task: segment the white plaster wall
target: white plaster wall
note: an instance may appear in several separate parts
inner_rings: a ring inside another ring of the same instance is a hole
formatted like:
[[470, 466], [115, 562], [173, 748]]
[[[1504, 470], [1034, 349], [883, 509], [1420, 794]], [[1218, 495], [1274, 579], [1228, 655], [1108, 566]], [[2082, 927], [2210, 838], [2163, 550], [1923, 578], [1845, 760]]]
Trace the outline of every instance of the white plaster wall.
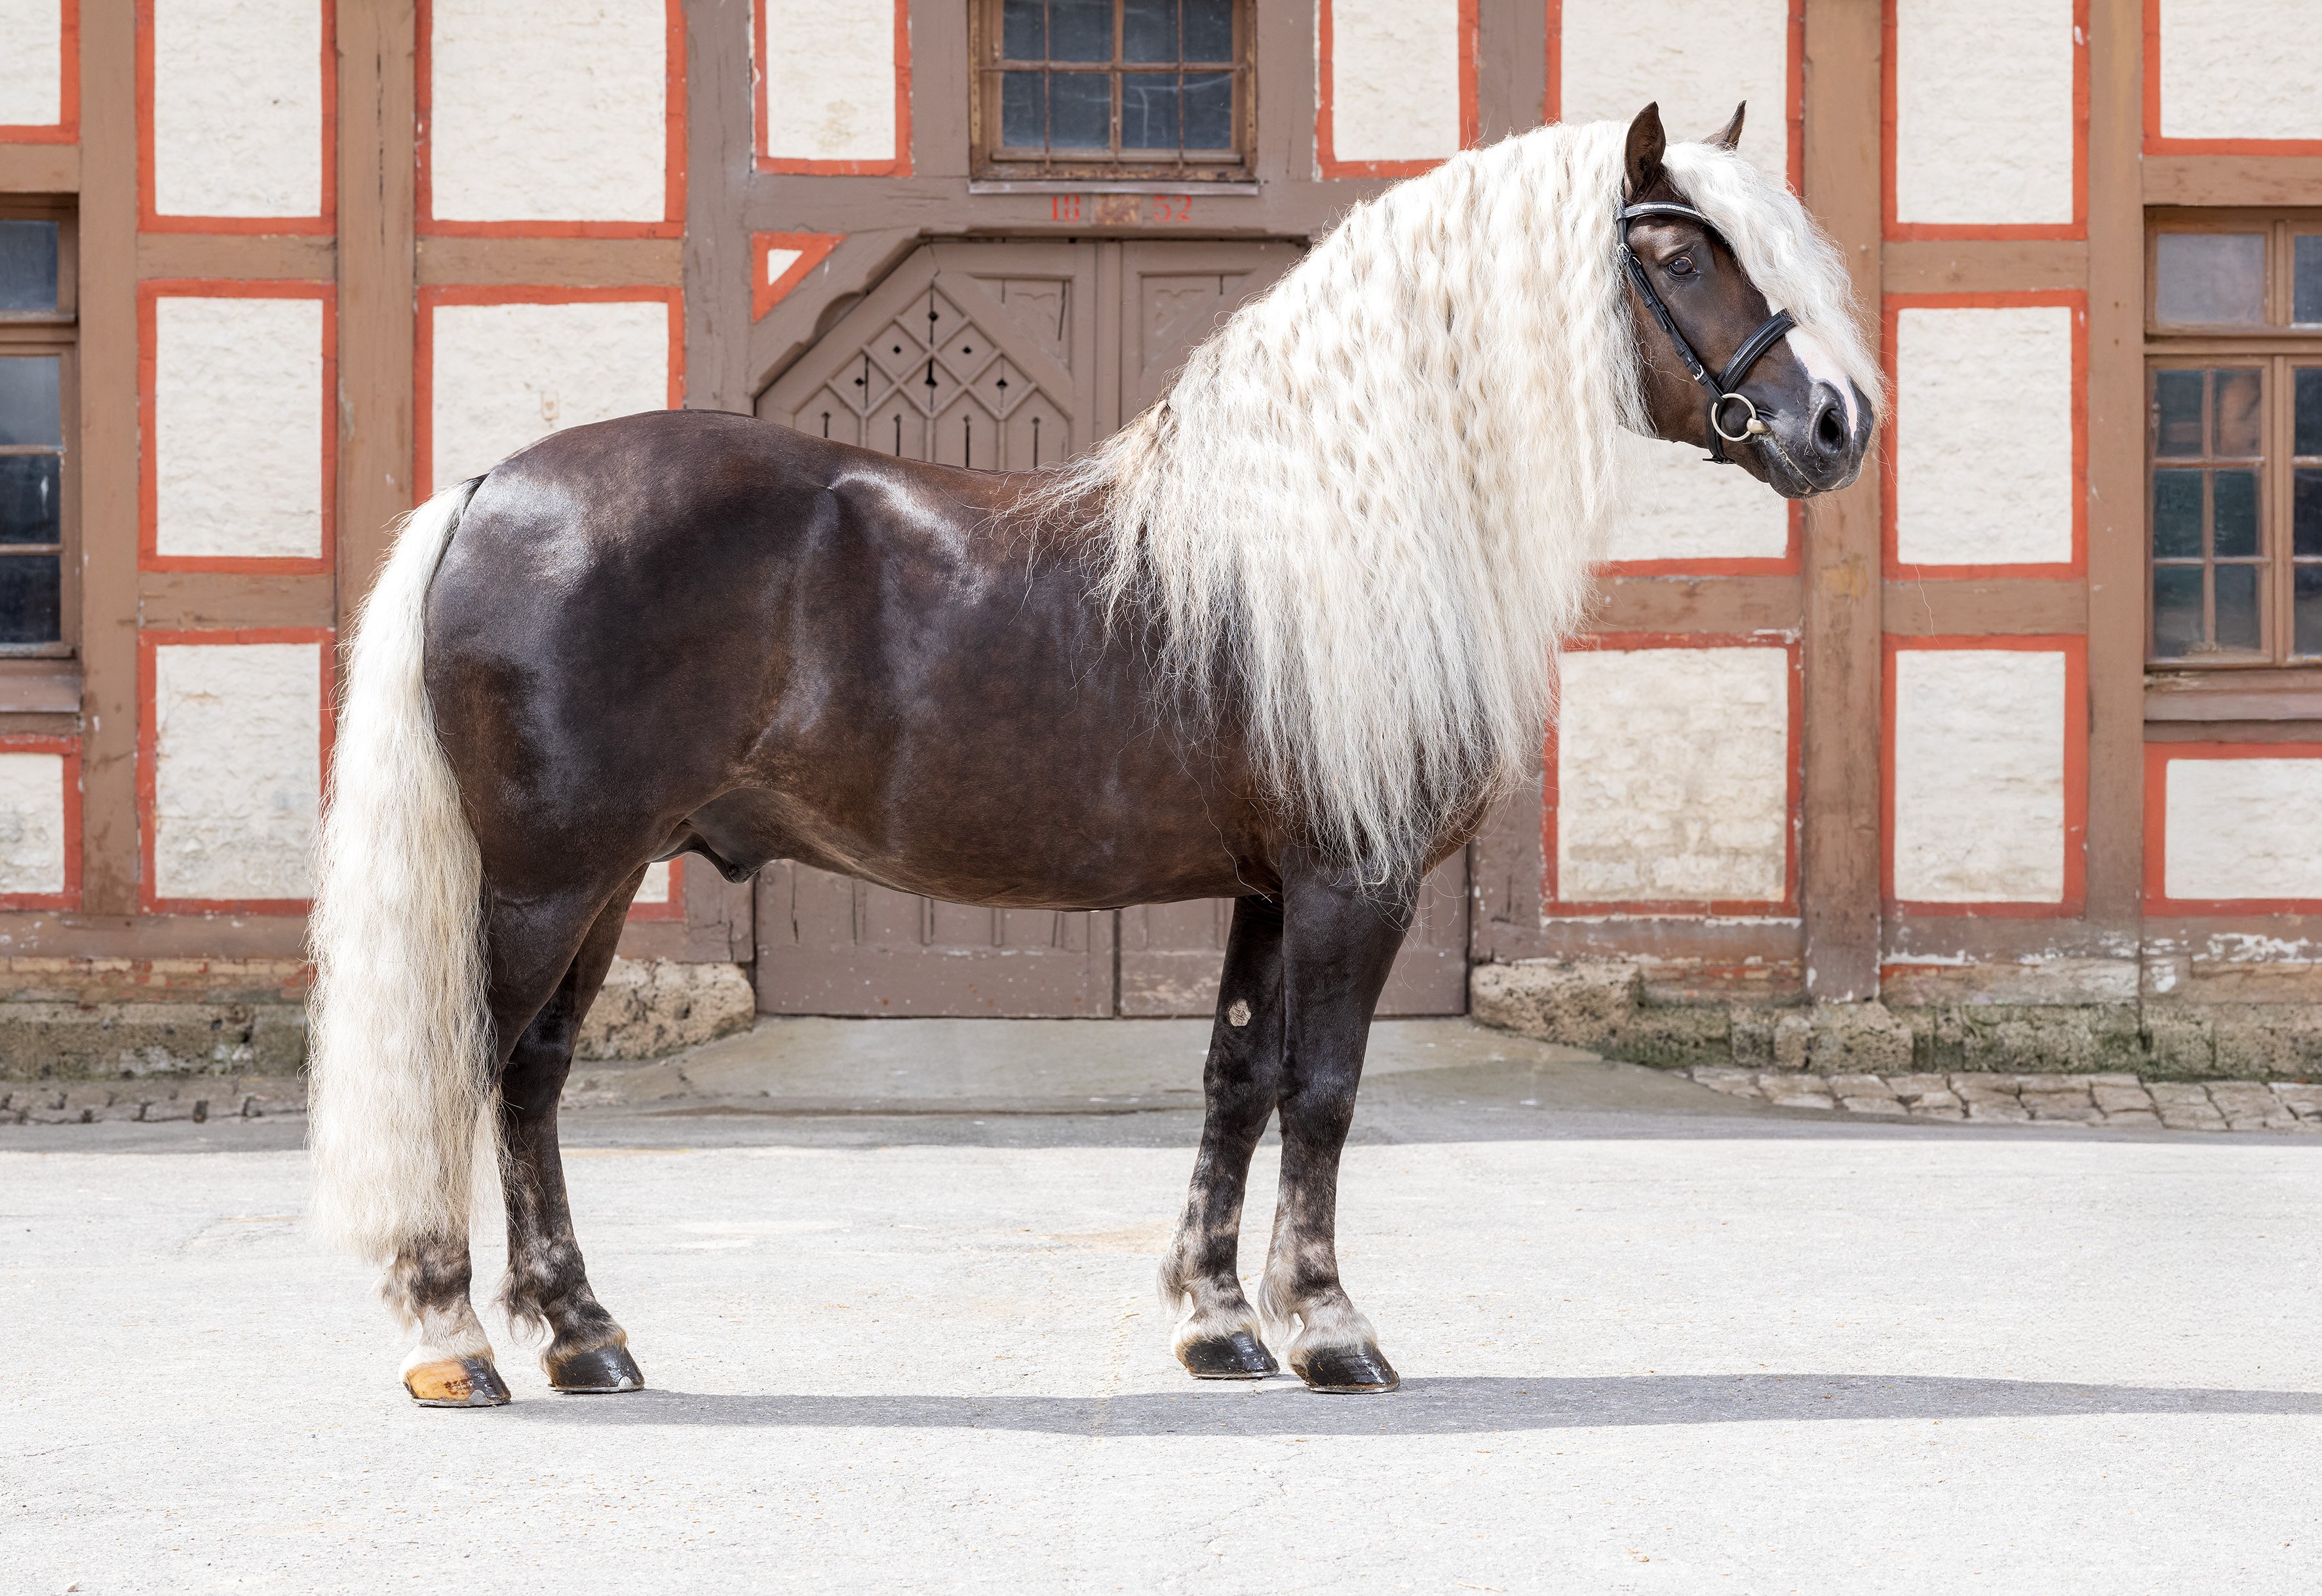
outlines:
[[201, 298], [165, 296], [156, 299], [154, 416], [157, 552], [167, 556], [317, 557], [322, 553], [323, 481], [323, 303], [315, 298]]
[[1621, 432], [1628, 488], [1627, 505], [1611, 529], [1604, 558], [1616, 561], [1782, 558], [1789, 546], [1787, 501], [1741, 469], [1710, 464], [1702, 449]]
[[[61, 119], [61, 0], [0, 0], [0, 40], [7, 41], [5, 60], [0, 61], [0, 125], [53, 125]], [[0, 887], [0, 890], [26, 891], [45, 889]]]
[[2074, 25], [2072, 0], [1896, 0], [1896, 217], [1903, 223], [1968, 225], [2071, 223], [2073, 214], [2073, 96]]
[[305, 218], [319, 215], [322, 205], [322, 18], [320, 0], [155, 0], [153, 29], [154, 192], [156, 211], [163, 216]]
[[760, 153], [779, 160], [881, 163], [896, 160], [896, 22], [891, 0], [860, 0], [835, 6], [823, 0], [758, 0], [766, 9], [766, 60], [762, 64], [766, 100], [766, 148]]
[[156, 648], [154, 848], [157, 896], [168, 899], [298, 899], [311, 895], [311, 857], [321, 788], [319, 643], [165, 646]]
[[667, 8], [664, 0], [434, 0], [432, 14], [429, 161], [433, 217], [455, 221], [663, 221], [666, 211]]
[[2069, 307], [1904, 308], [1898, 323], [1897, 391], [1897, 528], [1898, 558], [1908, 564], [2063, 563], [2071, 558], [2072, 516], [2071, 316]]
[[2186, 900], [2322, 899], [2322, 758], [2178, 759], [2167, 764], [2163, 876], [2166, 896]]
[[670, 901], [671, 870], [669, 861], [659, 861], [649, 866], [640, 887], [633, 901], [633, 905], [664, 905]]
[[670, 346], [669, 307], [658, 300], [554, 304], [444, 305], [434, 307], [430, 406], [434, 486], [441, 488], [485, 471], [522, 446], [563, 427], [668, 407]]
[[0, 752], [0, 894], [57, 894], [64, 891], [66, 878], [64, 761], [60, 755], [33, 752]]
[[1706, 6], [1691, 0], [1564, 0], [1560, 58], [1560, 119], [1568, 124], [1614, 119], [1626, 124], [1648, 102], [1658, 102], [1665, 128], [1673, 140], [1703, 140], [1723, 128], [1740, 100], [1749, 103], [1741, 150], [1773, 176], [1787, 178], [1788, 21], [1787, 0], [1724, 0]]
[[799, 249], [769, 247], [766, 253], [764, 285], [769, 287], [780, 279], [802, 255], [803, 252]]
[[1776, 903], [1785, 895], [1788, 831], [1788, 656], [1779, 647], [1723, 647], [1697, 649], [1595, 650], [1567, 654], [1561, 663], [1556, 831], [1559, 895], [1568, 902], [1735, 900]]
[[1899, 900], [1923, 903], [2061, 903], [2065, 885], [2066, 657], [2061, 651], [1903, 649], [1896, 654], [1894, 884]]
[[1331, 0], [1332, 39], [1331, 128], [1334, 156], [1340, 161], [1395, 161], [1446, 159], [1458, 151], [1460, 142], [1458, 0]]
[[2160, 17], [2162, 134], [2166, 137], [2208, 139], [2322, 139], [2322, 27], [2310, 0], [2161, 0]]

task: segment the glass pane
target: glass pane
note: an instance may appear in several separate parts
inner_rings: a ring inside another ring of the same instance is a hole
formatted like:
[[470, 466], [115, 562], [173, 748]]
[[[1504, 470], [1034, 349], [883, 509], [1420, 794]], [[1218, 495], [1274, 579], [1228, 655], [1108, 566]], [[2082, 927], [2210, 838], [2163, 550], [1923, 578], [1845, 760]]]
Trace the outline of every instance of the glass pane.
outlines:
[[0, 312], [53, 312], [57, 304], [58, 270], [58, 224], [49, 221], [14, 219], [0, 221]]
[[60, 593], [59, 555], [50, 554], [0, 557], [0, 643], [33, 643], [56, 641], [59, 638]]
[[2303, 325], [2322, 325], [2322, 235], [2300, 235], [2294, 238], [2292, 298], [2292, 321]]
[[2299, 469], [2293, 474], [2293, 553], [2299, 556], [2322, 556], [2322, 470]]
[[1102, 150], [1110, 148], [1111, 117], [1111, 78], [1104, 73], [1058, 75], [1049, 76], [1050, 106], [1049, 144], [1055, 149]]
[[2157, 559], [2201, 557], [2202, 473], [2197, 470], [2162, 470], [2153, 472], [2153, 554]]
[[1183, 112], [1184, 126], [1184, 146], [1190, 150], [1227, 150], [1232, 147], [1232, 77], [1229, 73], [1186, 74], [1184, 80]]
[[1122, 121], [1121, 142], [1123, 149], [1175, 150], [1177, 146], [1177, 87], [1175, 74], [1124, 74], [1122, 79]]
[[1043, 0], [1002, 0], [1001, 58], [1012, 60], [1046, 60], [1046, 5]]
[[1184, 60], [1189, 61], [1231, 62], [1233, 56], [1232, 0], [1184, 0]]
[[52, 454], [0, 456], [0, 544], [45, 544], [60, 542], [60, 456]]
[[1067, 61], [1110, 61], [1112, 58], [1112, 6], [1110, 0], [1049, 0], [1049, 60]]
[[2263, 383], [2256, 369], [2226, 369], [2214, 371], [2215, 456], [2220, 458], [2255, 458], [2263, 454], [2261, 399]]
[[2302, 656], [2322, 655], [2322, 566], [2300, 566], [2296, 568], [2294, 586], [2294, 632], [2293, 653]]
[[0, 357], [0, 445], [61, 445], [59, 395], [60, 358], [55, 355]]
[[2294, 372], [2295, 401], [2293, 454], [2302, 456], [2322, 455], [2322, 368], [2298, 368]]
[[2153, 642], [2156, 656], [2180, 657], [2199, 652], [2204, 641], [2202, 620], [2202, 569], [2198, 566], [2154, 567], [2153, 572]]
[[[1134, 62], [1175, 62], [1178, 59], [1178, 5], [1175, 0], [1125, 0], [1123, 10], [1122, 60]], [[1132, 142], [1124, 133], [1124, 143]]]
[[2253, 556], [2259, 554], [2258, 473], [2251, 471], [2220, 471], [2213, 474], [2214, 517], [2213, 554], [2219, 557]]
[[1042, 96], [1047, 75], [1030, 72], [1010, 72], [1002, 74], [1001, 113], [1001, 141], [1004, 146], [1039, 149], [1045, 142], [1045, 110]]
[[2161, 322], [2205, 325], [2258, 324], [2264, 320], [2264, 235], [2163, 233], [2156, 240], [2156, 317]]
[[2221, 564], [2214, 567], [2217, 646], [2220, 650], [2255, 651], [2262, 647], [2258, 601], [2258, 566], [2243, 564]]
[[2203, 441], [2202, 414], [2204, 373], [2199, 371], [2163, 370], [2154, 372], [2155, 453], [2161, 456], [2199, 457]]

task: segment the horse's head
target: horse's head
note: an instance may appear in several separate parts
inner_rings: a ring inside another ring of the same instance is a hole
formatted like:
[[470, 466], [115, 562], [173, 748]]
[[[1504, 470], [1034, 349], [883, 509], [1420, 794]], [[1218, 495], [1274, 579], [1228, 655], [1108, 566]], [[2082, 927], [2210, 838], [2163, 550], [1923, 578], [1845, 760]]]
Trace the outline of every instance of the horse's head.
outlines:
[[[1647, 105], [1627, 133], [1625, 199], [1619, 223], [1628, 301], [1638, 353], [1645, 416], [1653, 432], [1663, 439], [1703, 446], [1713, 457], [1734, 463], [1787, 498], [1803, 498], [1843, 488], [1855, 481], [1867, 457], [1877, 407], [1812, 326], [1794, 326], [1791, 312], [1806, 320], [1805, 307], [1772, 308], [1717, 225], [1676, 182], [1663, 161], [1668, 150], [1657, 105]], [[1730, 153], [1741, 135], [1744, 111], [1740, 107], [1713, 146]]]

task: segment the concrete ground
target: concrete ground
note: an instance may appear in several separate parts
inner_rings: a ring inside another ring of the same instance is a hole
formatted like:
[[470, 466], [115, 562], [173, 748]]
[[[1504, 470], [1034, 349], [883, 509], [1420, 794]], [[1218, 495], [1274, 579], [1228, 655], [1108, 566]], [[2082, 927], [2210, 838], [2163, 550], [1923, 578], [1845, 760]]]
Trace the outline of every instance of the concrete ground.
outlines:
[[[1316, 1397], [1290, 1381], [1197, 1385], [1175, 1369], [1151, 1275], [1190, 1166], [1202, 1026], [1169, 1023], [784, 1022], [663, 1066], [588, 1071], [565, 1117], [574, 1202], [598, 1290], [626, 1326], [653, 1390], [626, 1398], [558, 1398], [492, 1315], [516, 1402], [492, 1412], [415, 1409], [394, 1381], [400, 1343], [371, 1298], [369, 1270], [321, 1252], [299, 1223], [306, 1184], [296, 1119], [0, 1127], [0, 1591], [2310, 1591], [2322, 1582], [2322, 1144], [2311, 1135], [1933, 1123], [1795, 1110], [1447, 1022], [1382, 1025], [1341, 1190], [1341, 1259], [1406, 1384], [1385, 1399]], [[1269, 1215], [1261, 1194], [1246, 1225], [1253, 1276]]]

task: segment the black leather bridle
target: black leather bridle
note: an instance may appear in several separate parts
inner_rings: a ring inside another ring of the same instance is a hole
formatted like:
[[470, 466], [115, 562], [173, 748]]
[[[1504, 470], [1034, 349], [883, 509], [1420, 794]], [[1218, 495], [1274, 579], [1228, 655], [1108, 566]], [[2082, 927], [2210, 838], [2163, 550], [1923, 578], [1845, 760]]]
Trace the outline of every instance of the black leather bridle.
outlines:
[[[1708, 394], [1709, 460], [1732, 464], [1723, 446], [1769, 432], [1752, 402], [1737, 390], [1751, 366], [1797, 325], [1788, 311], [1777, 311], [1745, 341], [1719, 374], [1713, 376], [1655, 289], [1641, 260], [1628, 245], [1628, 225], [1635, 219], [1665, 216], [1692, 222], [1714, 235], [1715, 228], [1705, 216], [1688, 206], [1668, 202], [1650, 202], [1624, 206], [1619, 211], [1616, 223], [1622, 262], [1629, 279], [1672, 344], [1693, 380]], [[1738, 432], [1727, 432], [1722, 423], [1727, 407], [1737, 403], [1748, 412]]]

